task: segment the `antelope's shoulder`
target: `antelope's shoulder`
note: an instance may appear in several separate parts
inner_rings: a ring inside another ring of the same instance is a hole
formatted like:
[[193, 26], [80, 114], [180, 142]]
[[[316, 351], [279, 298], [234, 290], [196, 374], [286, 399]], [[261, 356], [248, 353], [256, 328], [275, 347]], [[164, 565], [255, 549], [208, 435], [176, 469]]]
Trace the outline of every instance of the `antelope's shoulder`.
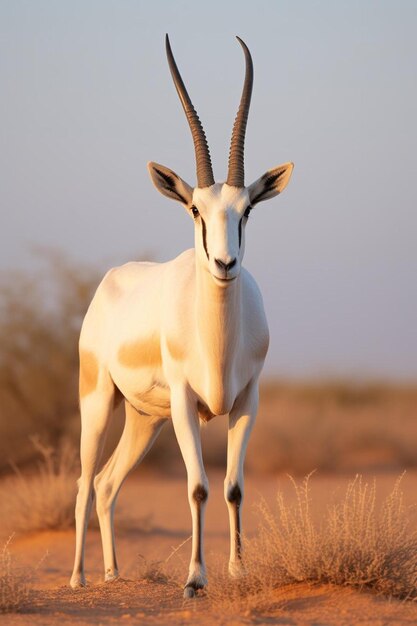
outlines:
[[135, 328], [145, 325], [148, 319], [155, 317], [149, 309], [155, 308], [155, 302], [158, 298], [158, 292], [156, 286], [162, 284], [160, 279], [163, 274], [163, 264], [140, 262], [131, 262], [118, 267], [112, 268], [106, 274], [99, 285], [91, 302], [83, 322], [80, 339], [80, 344], [91, 349], [91, 345], [105, 359], [109, 351], [115, 351], [120, 336], [120, 340], [126, 341], [133, 335], [132, 340], [136, 338]]
[[158, 274], [162, 271], [164, 264], [151, 262], [129, 262], [124, 265], [112, 268], [107, 272], [99, 286], [97, 292], [101, 292], [110, 298], [117, 299], [137, 288], [141, 283]]

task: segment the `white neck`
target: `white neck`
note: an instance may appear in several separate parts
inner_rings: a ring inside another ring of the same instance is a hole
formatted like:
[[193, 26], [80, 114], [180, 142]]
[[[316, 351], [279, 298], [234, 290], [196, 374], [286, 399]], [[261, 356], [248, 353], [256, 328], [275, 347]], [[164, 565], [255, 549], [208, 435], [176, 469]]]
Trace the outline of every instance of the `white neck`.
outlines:
[[233, 369], [234, 359], [240, 336], [241, 320], [241, 294], [240, 275], [228, 286], [216, 285], [208, 270], [200, 265], [196, 259], [196, 304], [197, 338], [200, 350], [204, 357], [204, 362], [208, 374], [205, 378], [209, 387], [206, 391], [209, 398], [218, 397], [220, 403], [225, 389], [230, 388], [230, 379]]

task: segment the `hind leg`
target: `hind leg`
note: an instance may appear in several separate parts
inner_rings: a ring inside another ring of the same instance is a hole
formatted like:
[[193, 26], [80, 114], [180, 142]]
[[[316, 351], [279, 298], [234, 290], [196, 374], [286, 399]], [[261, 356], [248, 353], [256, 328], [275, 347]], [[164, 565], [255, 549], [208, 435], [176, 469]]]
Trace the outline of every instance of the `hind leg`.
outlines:
[[167, 418], [157, 418], [140, 414], [127, 402], [125, 402], [126, 416], [124, 429], [120, 440], [114, 453], [94, 481], [97, 511], [101, 532], [103, 551], [105, 575], [105, 580], [109, 581], [117, 578], [118, 572], [115, 549], [114, 528], [113, 520], [117, 496], [122, 484], [130, 471], [142, 460], [153, 444]]
[[78, 482], [78, 492], [75, 511], [76, 525], [76, 544], [74, 566], [70, 584], [74, 588], [85, 585], [84, 564], [85, 539], [93, 498], [93, 482], [100, 458], [107, 429], [113, 409], [114, 386], [111, 380], [107, 379], [100, 386], [80, 400], [82, 429], [80, 450], [81, 466], [81, 476]]

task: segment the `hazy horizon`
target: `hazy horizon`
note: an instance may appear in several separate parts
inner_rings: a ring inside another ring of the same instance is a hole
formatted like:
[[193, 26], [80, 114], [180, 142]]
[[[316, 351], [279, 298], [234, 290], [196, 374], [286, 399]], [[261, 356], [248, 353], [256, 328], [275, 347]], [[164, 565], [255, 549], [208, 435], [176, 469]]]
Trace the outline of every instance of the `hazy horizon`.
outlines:
[[155, 260], [169, 260], [193, 244], [193, 225], [180, 205], [157, 194], [148, 177], [145, 163], [151, 159], [170, 167], [191, 184], [195, 184], [194, 155], [190, 133], [166, 64], [164, 34], [169, 32], [174, 54], [207, 134], [217, 180], [225, 179], [230, 136], [242, 86], [245, 64], [235, 34], [246, 40], [254, 59], [255, 81], [246, 142], [246, 185], [280, 162], [295, 161], [295, 170], [288, 188], [276, 199], [257, 205], [248, 224], [245, 263], [261, 287], [271, 331], [271, 346], [265, 373], [291, 377], [357, 377], [417, 380], [416, 282], [417, 254], [417, 216], [414, 186], [417, 137], [415, 114], [417, 107], [417, 4], [413, 2], [256, 2], [156, 2], [95, 0], [66, 3], [15, 0], [0, 3], [1, 166], [1, 224], [0, 271], [31, 268], [31, 245], [59, 248], [72, 259], [103, 267], [150, 255]]

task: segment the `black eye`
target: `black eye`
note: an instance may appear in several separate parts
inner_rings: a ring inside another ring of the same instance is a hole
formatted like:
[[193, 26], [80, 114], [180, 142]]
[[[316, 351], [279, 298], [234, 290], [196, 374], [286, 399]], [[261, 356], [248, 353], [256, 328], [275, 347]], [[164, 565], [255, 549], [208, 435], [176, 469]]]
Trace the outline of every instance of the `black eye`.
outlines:
[[193, 205], [191, 208], [191, 211], [194, 218], [198, 217], [199, 216], [199, 212], [197, 208]]
[[252, 209], [252, 207], [250, 206], [248, 206], [245, 211], [244, 213], [244, 217], [248, 218], [250, 213]]

